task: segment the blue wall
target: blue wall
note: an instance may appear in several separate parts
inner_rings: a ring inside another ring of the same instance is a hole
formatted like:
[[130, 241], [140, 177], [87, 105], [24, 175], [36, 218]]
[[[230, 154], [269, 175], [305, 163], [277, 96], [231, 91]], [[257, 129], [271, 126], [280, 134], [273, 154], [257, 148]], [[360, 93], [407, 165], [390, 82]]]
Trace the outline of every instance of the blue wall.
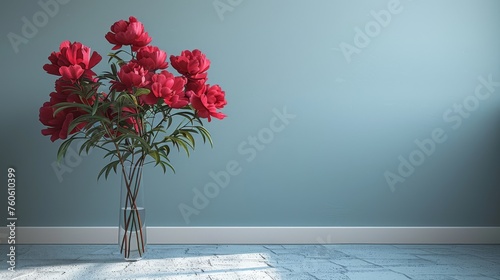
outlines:
[[[431, 0], [323, 1], [210, 0], [170, 1], [85, 1], [22, 1], [4, 2], [1, 14], [2, 109], [1, 114], [1, 181], [6, 182], [7, 166], [17, 170], [16, 208], [19, 226], [113, 226], [117, 224], [119, 189], [118, 176], [96, 182], [97, 173], [105, 163], [100, 152], [66, 158], [59, 173], [53, 167], [58, 146], [39, 133], [43, 127], [38, 121], [38, 108], [47, 100], [55, 79], [41, 70], [48, 56], [63, 40], [80, 41], [105, 56], [111, 49], [103, 37], [113, 22], [133, 15], [143, 22], [155, 45], [177, 55], [181, 50], [199, 48], [211, 59], [210, 82], [222, 84], [227, 96], [226, 119], [208, 124], [215, 143], [215, 148], [200, 145], [189, 159], [182, 153], [171, 157], [178, 173], [165, 175], [158, 169], [146, 169], [146, 199], [149, 225], [160, 226], [500, 226], [500, 1]], [[218, 192], [205, 199], [199, 194], [212, 183], [219, 183]], [[6, 191], [1, 191], [0, 220], [6, 221]], [[52, 3], [48, 16], [39, 3]], [[37, 30], [28, 30], [26, 21], [38, 23]], [[97, 68], [99, 72], [109, 69], [104, 60]], [[12, 41], [12, 34], [22, 37], [22, 42]], [[182, 215], [180, 209], [192, 211]]]

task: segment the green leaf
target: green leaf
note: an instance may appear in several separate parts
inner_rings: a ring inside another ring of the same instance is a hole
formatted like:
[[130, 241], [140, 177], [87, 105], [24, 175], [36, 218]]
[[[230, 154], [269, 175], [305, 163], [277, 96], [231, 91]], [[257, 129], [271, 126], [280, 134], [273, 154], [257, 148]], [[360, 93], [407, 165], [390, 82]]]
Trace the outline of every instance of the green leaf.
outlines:
[[109, 163], [103, 168], [101, 170], [98, 175], [97, 180], [104, 174], [105, 174], [105, 179], [107, 179], [109, 174], [111, 171], [112, 169], [116, 174], [116, 170], [117, 166], [120, 162], [119, 160], [116, 160]]
[[188, 142], [191, 148], [194, 149], [195, 147], [195, 140], [193, 136], [188, 132], [184, 130], [181, 130], [181, 134], [190, 142]]
[[151, 150], [151, 146], [141, 137], [131, 132], [133, 130], [119, 129], [119, 131], [123, 131], [124, 134], [116, 138], [116, 141], [120, 142], [129, 140], [130, 144], [134, 147], [136, 147], [141, 148], [141, 149], [144, 153], [145, 154], [149, 154]]
[[142, 95], [146, 95], [150, 93], [150, 90], [146, 88], [138, 88], [135, 90], [135, 94], [133, 94], [137, 97]]
[[160, 161], [160, 156], [158, 152], [159, 151], [152, 150], [148, 155], [152, 157], [155, 161], [155, 162], [157, 166]]
[[176, 137], [172, 137], [170, 138], [174, 146], [176, 146], [179, 151], [180, 151], [180, 147], [181, 149], [182, 147], [188, 156], [189, 158], [190, 154], [189, 149], [189, 145], [183, 139]]
[[205, 127], [201, 126], [196, 126], [196, 130], [197, 129], [199, 130], [201, 135], [202, 135], [203, 142], [206, 143], [206, 140], [208, 140], [212, 148], [213, 146], [213, 142], [210, 133]]
[[177, 173], [176, 172], [173, 166], [173, 165], [168, 162], [162, 161], [161, 164], [163, 168], [165, 174], [166, 172], [166, 167], [170, 168], [171, 169], [173, 173]]
[[60, 144], [57, 154], [57, 161], [60, 162], [65, 156], [68, 149], [72, 142], [73, 141], [75, 140], [75, 135], [72, 136]]
[[81, 145], [79, 150], [78, 153], [79, 154], [81, 155], [83, 151], [84, 149], [88, 155], [90, 148], [95, 146], [95, 140], [93, 139], [88, 139]]
[[184, 131], [197, 134], [199, 133], [199, 131], [195, 129], [184, 127], [186, 128], [182, 128], [182, 131]]
[[99, 102], [96, 100], [94, 103], [91, 114], [93, 116], [95, 115], [99, 106]]
[[110, 66], [112, 71], [112, 75], [115, 76], [117, 76], [117, 71], [118, 73], [117, 69], [116, 64], [112, 63]]
[[164, 159], [169, 160], [168, 157], [170, 153], [170, 147], [168, 145], [164, 145], [157, 148], [157, 149], [161, 157], [166, 158]]
[[69, 102], [61, 102], [53, 105], [57, 109], [55, 109], [53, 114], [54, 116], [61, 111], [65, 109], [72, 109], [77, 108], [81, 109], [86, 112], [89, 113], [91, 112], [92, 108], [91, 106], [85, 104]]
[[161, 161], [157, 164], [160, 165], [162, 168], [165, 175], [166, 172], [166, 164], [163, 162]]
[[171, 127], [172, 123], [173, 122], [172, 117], [168, 117], [167, 120], [167, 126], [166, 127], [167, 129]]
[[108, 59], [108, 63], [109, 63], [113, 60], [111, 59], [115, 59], [119, 65], [123, 64], [124, 62], [125, 61], [121, 59], [118, 55], [120, 53], [124, 51], [125, 50], [120, 50], [114, 53], [110, 53], [107, 55], [111, 58]]
[[103, 157], [103, 158], [107, 158], [107, 157], [111, 156], [112, 159], [115, 155], [116, 157], [118, 153], [121, 153], [125, 151], [124, 149], [120, 149], [118, 150], [111, 150], [106, 153]]

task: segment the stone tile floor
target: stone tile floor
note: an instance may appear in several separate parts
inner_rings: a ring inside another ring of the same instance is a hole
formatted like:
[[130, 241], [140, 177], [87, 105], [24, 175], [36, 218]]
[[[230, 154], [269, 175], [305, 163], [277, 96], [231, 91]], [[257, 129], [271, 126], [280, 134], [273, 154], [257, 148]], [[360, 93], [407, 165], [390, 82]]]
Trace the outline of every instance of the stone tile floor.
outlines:
[[422, 280], [483, 280], [500, 279], [500, 245], [343, 245], [156, 245], [149, 245], [147, 255], [143, 260], [136, 262], [124, 262], [115, 245], [16, 245], [16, 272], [7, 271], [7, 245], [1, 245], [0, 279], [153, 279], [193, 279], [216, 280], [255, 279], [262, 280], [294, 279], [361, 280], [401, 280], [405, 279]]

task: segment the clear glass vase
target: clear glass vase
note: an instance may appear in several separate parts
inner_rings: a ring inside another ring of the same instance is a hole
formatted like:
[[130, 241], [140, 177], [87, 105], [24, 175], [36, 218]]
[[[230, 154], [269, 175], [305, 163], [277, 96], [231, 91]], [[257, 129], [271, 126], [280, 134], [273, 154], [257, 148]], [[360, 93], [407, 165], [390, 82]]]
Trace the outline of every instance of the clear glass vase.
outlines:
[[142, 173], [142, 165], [129, 165], [124, 167], [121, 173], [121, 191], [120, 200], [119, 223], [118, 245], [121, 253], [127, 261], [136, 261], [142, 259], [146, 251], [147, 240], [146, 215], [146, 211], [144, 205], [144, 197]]

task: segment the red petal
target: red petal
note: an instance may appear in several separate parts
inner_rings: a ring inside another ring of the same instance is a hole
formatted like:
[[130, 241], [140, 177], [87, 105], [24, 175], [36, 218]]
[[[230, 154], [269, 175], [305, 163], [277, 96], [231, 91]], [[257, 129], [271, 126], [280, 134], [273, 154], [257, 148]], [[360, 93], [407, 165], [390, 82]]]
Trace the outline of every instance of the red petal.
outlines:
[[102, 60], [102, 56], [96, 52], [94, 51], [91, 56], [89, 63], [88, 68], [92, 68], [96, 65]]
[[80, 65], [72, 65], [70, 66], [64, 66], [59, 68], [59, 72], [64, 79], [72, 80], [76, 80], [80, 78], [83, 74], [85, 72]]

